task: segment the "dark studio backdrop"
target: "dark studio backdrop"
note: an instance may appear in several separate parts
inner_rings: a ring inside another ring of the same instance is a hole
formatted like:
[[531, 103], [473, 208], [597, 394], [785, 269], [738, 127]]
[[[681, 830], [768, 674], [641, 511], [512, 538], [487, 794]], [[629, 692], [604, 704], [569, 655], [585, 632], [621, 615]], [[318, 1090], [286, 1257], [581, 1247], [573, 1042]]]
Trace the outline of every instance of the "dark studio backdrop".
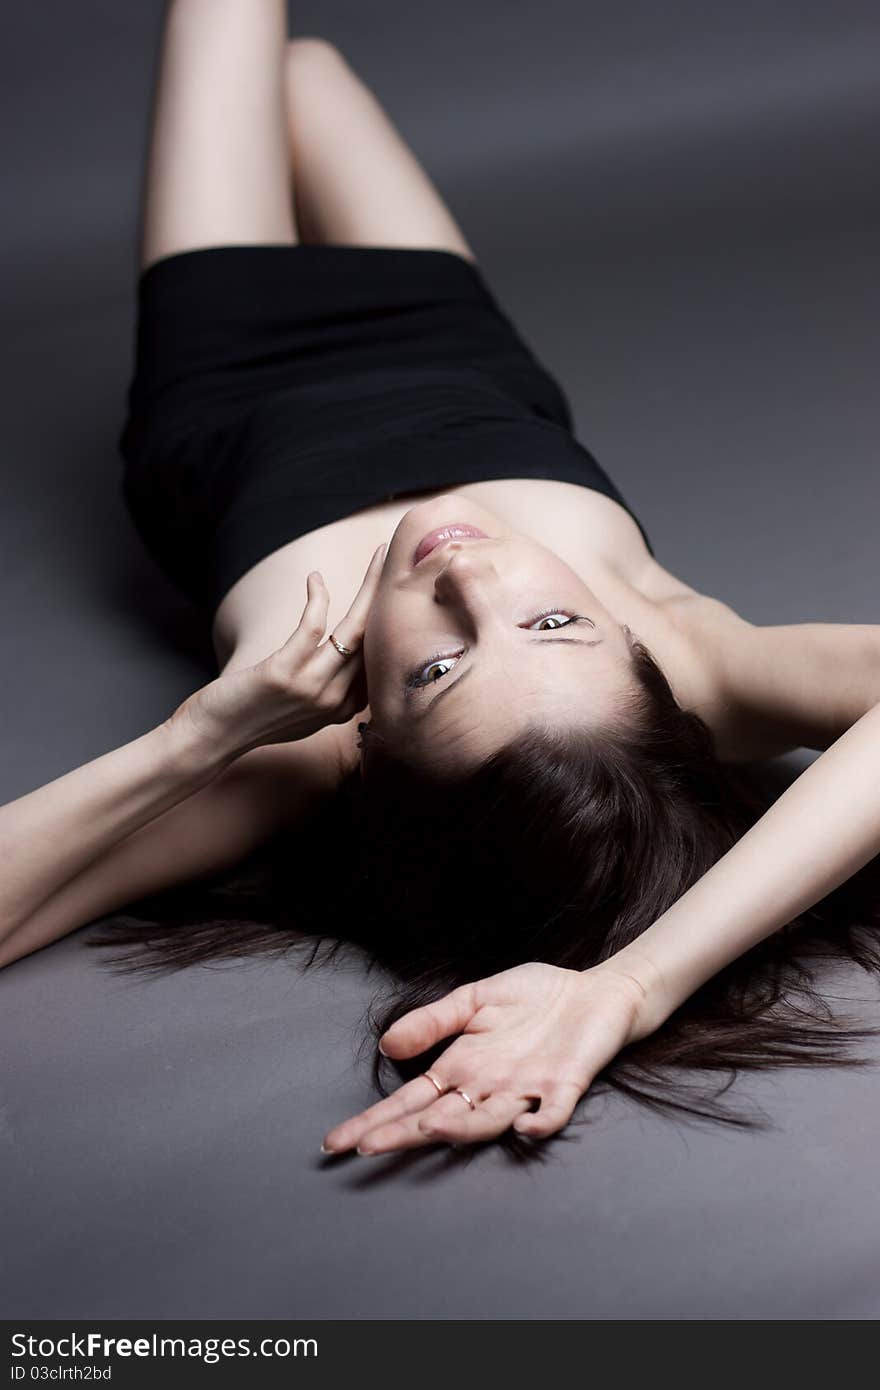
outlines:
[[[498, 297], [571, 396], [579, 432], [643, 520], [661, 564], [756, 622], [878, 622], [878, 150], [880, 12], [869, 3], [574, 3], [309, 3], [290, 8], [290, 33], [331, 38], [373, 87], [451, 203]], [[369, 1101], [368, 1076], [355, 1068], [353, 1038], [373, 988], [355, 963], [324, 975], [259, 961], [156, 980], [112, 978], [78, 934], [0, 973], [0, 1227], [7, 1254], [0, 1297], [5, 1317], [632, 1318], [872, 1318], [880, 1314], [876, 1188], [878, 1073], [872, 1069], [769, 1074], [737, 1083], [778, 1125], [761, 1135], [671, 1124], [611, 1098], [546, 1168], [519, 1172], [496, 1153], [460, 1170], [435, 1153], [412, 1163], [321, 1164], [321, 1135]], [[7, 801], [147, 731], [213, 673], [198, 617], [145, 556], [122, 503], [116, 449], [131, 361], [140, 185], [162, 4], [19, 4], [4, 20], [3, 386], [0, 531], [0, 800]], [[876, 1022], [876, 990], [857, 971], [838, 983]]]

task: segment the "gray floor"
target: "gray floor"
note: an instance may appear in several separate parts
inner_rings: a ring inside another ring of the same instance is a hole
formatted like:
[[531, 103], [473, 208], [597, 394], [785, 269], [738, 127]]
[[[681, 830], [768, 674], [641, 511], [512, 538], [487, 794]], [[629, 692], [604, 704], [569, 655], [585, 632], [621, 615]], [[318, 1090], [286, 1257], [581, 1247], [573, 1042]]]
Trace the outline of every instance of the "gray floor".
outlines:
[[[4, 1316], [21, 1318], [166, 1317], [865, 1319], [880, 1315], [880, 1228], [876, 1198], [878, 1072], [780, 1072], [739, 1082], [738, 1094], [774, 1120], [772, 1131], [745, 1135], [651, 1118], [619, 1099], [600, 1105], [592, 1127], [571, 1130], [553, 1162], [521, 1173], [492, 1150], [464, 1169], [441, 1153], [327, 1164], [317, 1152], [323, 1132], [370, 1099], [352, 1039], [373, 989], [357, 966], [302, 978], [294, 969], [256, 962], [138, 982], [112, 977], [82, 945], [89, 928], [0, 974], [0, 1117]], [[574, 4], [447, 4], [433, 16], [401, 3], [317, 5], [293, 10], [291, 31], [332, 37], [375, 86], [454, 206], [500, 299], [572, 396], [580, 432], [644, 520], [661, 563], [759, 622], [877, 622], [877, 206], [878, 11], [867, 4]], [[143, 555], [119, 495], [115, 445], [130, 365], [139, 176], [161, 6], [24, 6], [10, 19], [6, 164], [12, 196], [3, 227], [6, 306], [0, 619], [4, 652], [0, 796], [5, 802], [146, 731], [210, 674], [206, 638], [194, 612]], [[831, 988], [876, 1022], [877, 984], [845, 970]]]

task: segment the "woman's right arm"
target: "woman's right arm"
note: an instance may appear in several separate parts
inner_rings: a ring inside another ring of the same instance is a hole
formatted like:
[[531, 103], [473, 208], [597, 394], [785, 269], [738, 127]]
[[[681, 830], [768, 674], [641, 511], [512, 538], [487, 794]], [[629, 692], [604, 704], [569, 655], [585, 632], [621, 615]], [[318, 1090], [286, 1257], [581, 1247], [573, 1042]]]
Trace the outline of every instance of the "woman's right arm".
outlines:
[[210, 782], [234, 760], [235, 751], [199, 737], [196, 729], [170, 721], [0, 808], [0, 924], [4, 933], [33, 914], [60, 887], [134, 831]]
[[0, 808], [0, 967], [7, 964], [123, 904], [186, 877], [235, 852], [242, 835], [217, 839], [217, 790], [225, 784], [225, 801], [241, 782], [240, 773], [230, 784], [235, 752], [198, 736], [196, 729], [170, 721]]
[[0, 968], [130, 903], [184, 881], [217, 873], [237, 863], [282, 826], [294, 827], [335, 784], [334, 728], [299, 743], [257, 748], [234, 758], [193, 731], [165, 725], [0, 808]]
[[387, 547], [375, 551], [357, 595], [335, 629], [354, 651], [342, 660], [332, 641], [324, 642], [330, 595], [318, 571], [307, 576], [307, 600], [298, 624], [286, 642], [254, 664], [230, 663], [220, 675], [189, 697], [161, 726], [0, 808], [0, 967], [123, 904], [175, 882], [218, 869], [243, 856], [281, 825], [291, 825], [313, 801], [333, 792], [342, 774], [339, 728], [365, 709], [366, 686], [362, 652], [364, 629]]

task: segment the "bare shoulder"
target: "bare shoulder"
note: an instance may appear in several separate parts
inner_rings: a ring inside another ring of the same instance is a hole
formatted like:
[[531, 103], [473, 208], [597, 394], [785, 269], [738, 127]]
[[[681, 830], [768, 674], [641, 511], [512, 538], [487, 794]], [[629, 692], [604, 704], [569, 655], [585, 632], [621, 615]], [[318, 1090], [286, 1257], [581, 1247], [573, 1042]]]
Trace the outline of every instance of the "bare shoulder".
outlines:
[[634, 523], [627, 517], [617, 528], [613, 546], [602, 557], [622, 586], [618, 608], [637, 635], [642, 636], [669, 681], [673, 694], [682, 708], [695, 712], [709, 726], [722, 761], [740, 761], [744, 746], [730, 704], [729, 672], [742, 661], [752, 660], [749, 636], [755, 629], [732, 606], [694, 587], [663, 566], [647, 549]]
[[728, 645], [753, 629], [754, 625], [744, 618], [730, 605], [708, 594], [694, 591], [684, 594], [671, 594], [660, 601], [660, 606], [682, 635], [690, 640], [697, 649], [702, 643], [707, 646], [720, 644]]
[[731, 633], [735, 627], [747, 628], [752, 626], [728, 604], [696, 588], [664, 566], [649, 552], [631, 519], [627, 518], [627, 524], [620, 527], [614, 538], [614, 551], [605, 553], [603, 557], [613, 570], [642, 597], [666, 614], [683, 636], [722, 629]]
[[651, 553], [633, 516], [620, 505], [612, 500], [597, 494], [589, 502], [592, 509], [598, 509], [601, 524], [592, 536], [595, 550], [602, 563], [614, 576], [653, 604], [662, 605], [688, 599], [700, 599], [707, 597], [666, 567]]
[[681, 706], [697, 712], [712, 731], [719, 760], [729, 763], [752, 763], [802, 748], [824, 751], [875, 703], [880, 682], [880, 625], [810, 623], [763, 625], [744, 619], [731, 605], [702, 592], [668, 592], [653, 604], [662, 638], [661, 654], [669, 657], [667, 674]]
[[755, 754], [754, 732], [745, 728], [732, 694], [730, 673], [752, 662], [755, 627], [730, 605], [708, 594], [692, 590], [688, 592], [671, 592], [655, 602], [672, 635], [671, 646], [676, 653], [676, 672], [679, 680], [672, 682], [679, 702], [699, 715], [712, 731], [719, 760], [733, 763], [750, 760]]

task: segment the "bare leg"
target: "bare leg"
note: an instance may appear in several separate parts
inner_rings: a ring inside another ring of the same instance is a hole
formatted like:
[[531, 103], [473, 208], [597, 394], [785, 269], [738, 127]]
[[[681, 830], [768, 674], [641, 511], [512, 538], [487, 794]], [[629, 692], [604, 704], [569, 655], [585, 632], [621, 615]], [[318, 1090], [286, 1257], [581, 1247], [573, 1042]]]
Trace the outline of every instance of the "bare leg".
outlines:
[[145, 178], [140, 257], [142, 268], [171, 253], [218, 245], [312, 242], [446, 249], [474, 260], [474, 254], [444, 201], [372, 93], [333, 46], [320, 38], [287, 39], [285, 0], [167, 0]]
[[146, 172], [142, 221], [141, 268], [168, 254], [202, 247], [235, 244], [295, 243], [297, 237], [291, 194], [285, 82], [287, 43], [285, 0], [169, 0], [166, 10]]
[[288, 42], [285, 61], [290, 151], [296, 219], [302, 241], [449, 250], [473, 260], [474, 254], [436, 188], [377, 100], [335, 47], [322, 39], [309, 37]]

